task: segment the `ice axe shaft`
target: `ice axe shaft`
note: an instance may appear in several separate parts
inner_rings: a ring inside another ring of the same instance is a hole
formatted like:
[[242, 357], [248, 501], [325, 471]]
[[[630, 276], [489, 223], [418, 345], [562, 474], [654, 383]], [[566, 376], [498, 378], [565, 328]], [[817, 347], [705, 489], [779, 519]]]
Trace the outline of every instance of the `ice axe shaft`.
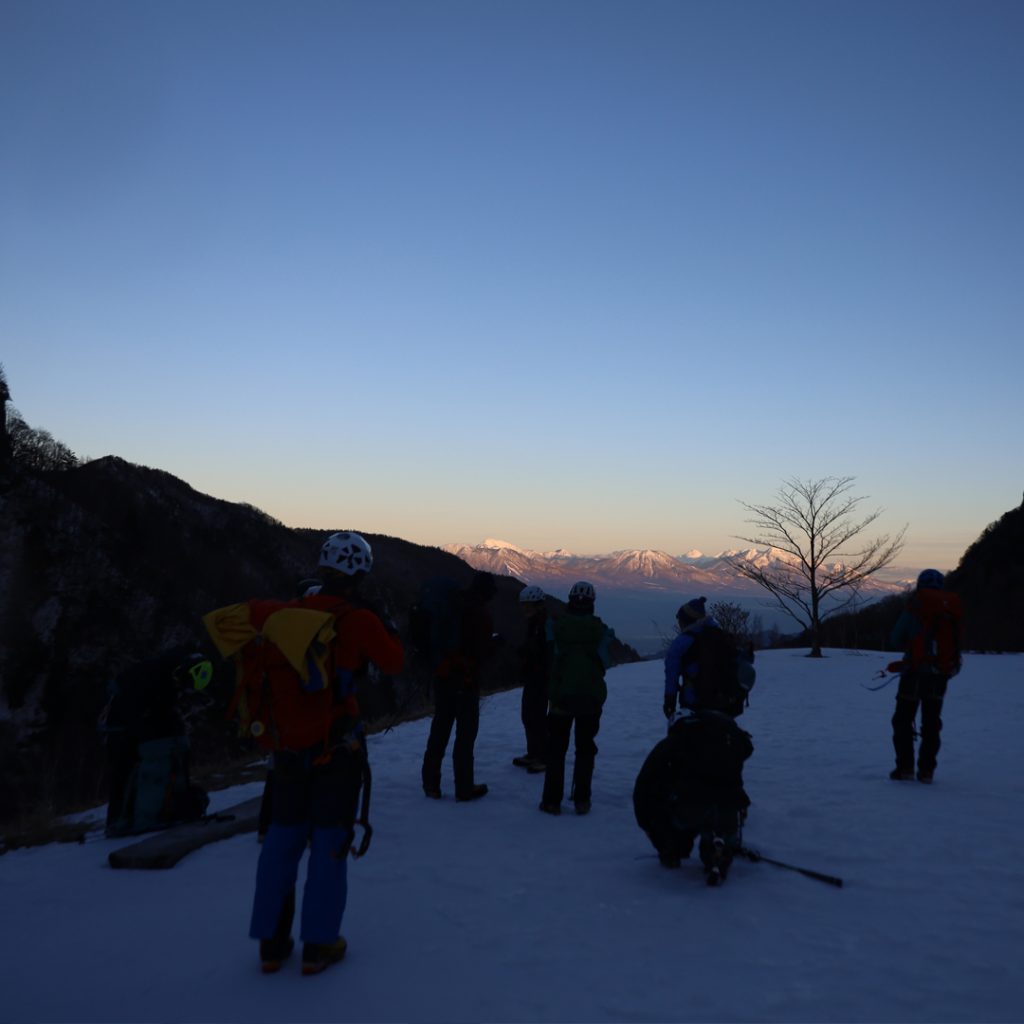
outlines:
[[764, 856], [759, 852], [742, 846], [737, 852], [755, 864], [762, 861], [781, 868], [799, 873], [807, 877], [818, 880], [836, 887], [842, 887], [844, 883], [841, 878], [786, 863]]

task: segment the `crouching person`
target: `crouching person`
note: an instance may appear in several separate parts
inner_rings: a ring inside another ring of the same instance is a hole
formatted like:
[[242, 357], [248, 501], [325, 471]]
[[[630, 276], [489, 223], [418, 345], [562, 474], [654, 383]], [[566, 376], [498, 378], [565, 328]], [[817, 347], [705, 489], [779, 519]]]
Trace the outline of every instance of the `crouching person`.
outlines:
[[[327, 538], [318, 560], [322, 589], [293, 602], [253, 601], [214, 611], [203, 619], [220, 651], [235, 657], [238, 676], [236, 698], [243, 723], [264, 748], [273, 752], [271, 818], [259, 859], [249, 936], [259, 940], [263, 973], [277, 972], [295, 947], [291, 935], [299, 864], [308, 845], [309, 855], [301, 910], [302, 974], [315, 974], [344, 957], [348, 944], [340, 932], [347, 896], [347, 855], [365, 853], [370, 833], [368, 819], [369, 767], [353, 676], [369, 661], [388, 674], [402, 670], [403, 652], [400, 643], [373, 611], [359, 605], [356, 590], [372, 565], [372, 548], [359, 533], [338, 533]], [[357, 815], [366, 832], [358, 852], [353, 845]]]
[[179, 700], [190, 694], [203, 693], [212, 678], [212, 664], [203, 654], [183, 648], [174, 648], [128, 668], [113, 680], [108, 687], [109, 699], [100, 716], [98, 726], [106, 747], [109, 793], [105, 833], [109, 837], [141, 833], [200, 818], [204, 816], [209, 799], [204, 789], [190, 780], [189, 740], [184, 719], [179, 711]]
[[633, 797], [636, 820], [651, 840], [664, 867], [678, 868], [681, 859], [689, 857], [696, 841], [708, 885], [720, 885], [724, 880], [741, 842], [741, 826], [749, 800], [743, 788], [742, 767], [753, 751], [752, 739], [729, 715], [715, 711], [702, 710], [684, 714], [670, 726], [668, 736], [654, 747], [642, 767], [635, 784]]

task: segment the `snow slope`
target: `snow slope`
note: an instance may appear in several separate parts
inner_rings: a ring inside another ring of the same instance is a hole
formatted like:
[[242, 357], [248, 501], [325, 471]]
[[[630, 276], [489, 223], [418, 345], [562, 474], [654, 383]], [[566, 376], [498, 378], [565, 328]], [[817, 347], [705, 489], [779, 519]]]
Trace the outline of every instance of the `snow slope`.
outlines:
[[[485, 700], [478, 743], [478, 776], [493, 792], [477, 804], [424, 800], [417, 775], [428, 722], [411, 723], [373, 740], [375, 842], [367, 858], [350, 866], [349, 959], [318, 977], [302, 978], [294, 961], [275, 977], [259, 974], [256, 947], [246, 936], [258, 846], [252, 834], [212, 845], [165, 872], [116, 872], [104, 865], [114, 840], [15, 851], [0, 858], [4, 978], [0, 1018], [12, 1021], [1019, 1021], [1024, 1019], [1024, 830], [1018, 732], [1024, 712], [1020, 656], [969, 656], [946, 701], [944, 741], [935, 786], [890, 782], [890, 721], [895, 685], [874, 693], [862, 687], [890, 656], [836, 651], [820, 662], [783, 650], [758, 656], [759, 680], [744, 722], [757, 746], [746, 773], [753, 804], [744, 841], [769, 856], [844, 877], [842, 890], [763, 864], [737, 863], [723, 889], [707, 889], [695, 861], [672, 873], [661, 867], [632, 817], [631, 786], [646, 753], [663, 734], [660, 664], [643, 662], [610, 672], [591, 816], [551, 818], [536, 810], [542, 781], [509, 765], [522, 748], [517, 691]], [[251, 786], [215, 795], [215, 807], [255, 795]]]

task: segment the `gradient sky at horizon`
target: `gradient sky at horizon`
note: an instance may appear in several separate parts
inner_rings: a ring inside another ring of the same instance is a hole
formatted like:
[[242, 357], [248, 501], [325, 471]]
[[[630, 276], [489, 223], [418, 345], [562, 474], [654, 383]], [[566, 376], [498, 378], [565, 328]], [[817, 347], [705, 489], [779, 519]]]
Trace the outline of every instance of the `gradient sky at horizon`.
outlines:
[[883, 533], [910, 524], [901, 564], [952, 568], [983, 527], [1021, 502], [1024, 345], [1024, 3], [938, 0], [802, 2], [545, 0], [399, 2], [148, 2], [0, 0], [0, 354], [18, 411], [87, 458], [111, 454], [170, 471], [204, 492], [257, 505], [292, 526], [366, 529], [432, 545], [500, 537], [523, 547], [595, 553], [627, 548], [720, 551], [750, 532], [740, 502], [768, 503], [784, 479], [851, 475]]

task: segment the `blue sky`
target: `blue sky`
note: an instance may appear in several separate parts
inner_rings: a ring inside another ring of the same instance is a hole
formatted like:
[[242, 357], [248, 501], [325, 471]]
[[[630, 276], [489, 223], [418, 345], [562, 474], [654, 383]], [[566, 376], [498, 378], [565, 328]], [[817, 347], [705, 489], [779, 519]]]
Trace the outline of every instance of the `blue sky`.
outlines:
[[739, 501], [768, 502], [784, 478], [851, 475], [888, 532], [910, 524], [902, 563], [950, 568], [982, 528], [1022, 499], [1024, 282], [1024, 5], [1015, 2], [446, 2], [0, 2], [0, 354], [20, 413], [89, 458], [110, 454], [173, 472], [206, 493], [255, 504], [291, 525], [364, 529], [433, 544], [498, 536], [526, 547], [597, 552], [633, 547], [717, 551], [747, 532]]

